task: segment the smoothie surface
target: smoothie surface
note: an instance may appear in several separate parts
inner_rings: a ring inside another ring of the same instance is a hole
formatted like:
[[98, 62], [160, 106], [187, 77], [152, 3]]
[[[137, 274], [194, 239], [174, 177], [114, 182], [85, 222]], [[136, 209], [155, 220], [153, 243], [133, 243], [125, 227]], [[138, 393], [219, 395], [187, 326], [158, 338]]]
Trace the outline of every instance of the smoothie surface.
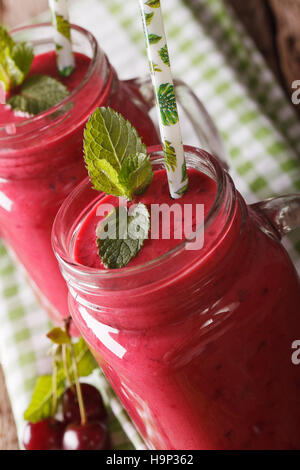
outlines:
[[[204, 215], [206, 216], [213, 204], [216, 196], [216, 183], [210, 178], [204, 174], [194, 169], [188, 169], [189, 181], [189, 188], [185, 195], [179, 199], [175, 200], [170, 197], [167, 176], [165, 170], [159, 170], [154, 172], [154, 177], [152, 182], [143, 195], [136, 197], [132, 203], [136, 204], [140, 202], [146, 205], [151, 213], [151, 204], [166, 204], [169, 206], [177, 204], [182, 208], [181, 213], [183, 213], [183, 205], [188, 204], [193, 206], [192, 217], [192, 229], [195, 230], [196, 214], [196, 204], [204, 204]], [[97, 243], [96, 229], [99, 223], [103, 218], [96, 215], [98, 207], [102, 204], [110, 204], [116, 207], [120, 200], [116, 197], [107, 195], [92, 209], [82, 224], [75, 241], [74, 246], [74, 255], [76, 262], [88, 267], [102, 269], [106, 269], [103, 264], [98, 254]], [[183, 226], [183, 221], [181, 216], [179, 221], [171, 212], [170, 223], [170, 239], [162, 239], [161, 222], [160, 225], [159, 238], [145, 240], [144, 245], [136, 257], [129, 262], [128, 267], [133, 267], [155, 259], [166, 253], [182, 243], [183, 239], [176, 239], [174, 235], [175, 232], [174, 227]]]
[[[59, 75], [57, 68], [55, 51], [51, 51], [35, 56], [28, 77], [37, 74], [41, 74], [50, 76], [56, 79], [62, 83], [68, 88], [69, 92], [72, 92], [79, 84], [82, 81], [86, 74], [90, 64], [90, 58], [82, 54], [75, 52], [76, 67], [73, 73], [68, 77], [63, 77]], [[8, 106], [4, 105], [0, 105], [0, 125], [16, 123], [26, 120], [29, 117], [20, 115], [19, 113], [14, 111]]]

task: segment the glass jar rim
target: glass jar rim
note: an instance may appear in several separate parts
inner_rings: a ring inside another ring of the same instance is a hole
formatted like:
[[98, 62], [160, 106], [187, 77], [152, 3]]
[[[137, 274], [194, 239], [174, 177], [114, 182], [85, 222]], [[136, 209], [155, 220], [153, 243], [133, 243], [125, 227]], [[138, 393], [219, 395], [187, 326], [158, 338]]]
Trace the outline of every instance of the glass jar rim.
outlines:
[[[29, 124], [41, 122], [42, 125], [44, 118], [49, 116], [55, 113], [74, 100], [74, 97], [79, 93], [89, 80], [95, 69], [99, 56], [101, 59], [101, 53], [104, 55], [94, 35], [84, 28], [75, 24], [71, 24], [71, 30], [74, 30], [84, 35], [89, 41], [92, 48], [92, 58], [85, 76], [72, 92], [63, 100], [61, 101], [55, 106], [37, 115], [29, 117], [21, 121], [13, 124], [16, 129], [22, 129]], [[52, 27], [51, 22], [44, 22], [31, 25], [22, 26], [15, 28], [10, 31], [11, 35], [24, 31], [32, 30], [44, 27]], [[4, 132], [7, 127], [10, 123], [0, 124], [0, 132]], [[41, 42], [38, 40], [33, 40], [32, 43], [37, 45]], [[5, 135], [5, 139], [10, 137], [13, 138], [15, 134], [9, 135]]]
[[[76, 262], [64, 247], [59, 235], [60, 227], [61, 223], [66, 212], [72, 203], [79, 197], [81, 193], [88, 185], [92, 186], [88, 177], [77, 186], [77, 187], [65, 200], [59, 210], [54, 221], [52, 231], [52, 246], [59, 263], [71, 273], [75, 275], [78, 274], [86, 276], [91, 276], [99, 280], [106, 280], [120, 278], [141, 273], [156, 267], [163, 262], [175, 257], [185, 251], [186, 243], [193, 241], [185, 239], [175, 247], [158, 257], [137, 266], [111, 270], [91, 268]], [[206, 215], [203, 223], [206, 229], [214, 221], [228, 193], [228, 187], [230, 184], [232, 191], [232, 198], [231, 205], [228, 210], [226, 221], [215, 242], [216, 243], [226, 232], [236, 209], [236, 192], [234, 184], [227, 172], [223, 169], [219, 160], [203, 150], [192, 146], [184, 145], [185, 154], [191, 154], [203, 159], [210, 165], [215, 174], [216, 189], [216, 193], [214, 201], [209, 211]], [[160, 159], [153, 160], [158, 163], [164, 163], [162, 146], [156, 145], [148, 148], [148, 152], [153, 158], [153, 154], [160, 154]]]

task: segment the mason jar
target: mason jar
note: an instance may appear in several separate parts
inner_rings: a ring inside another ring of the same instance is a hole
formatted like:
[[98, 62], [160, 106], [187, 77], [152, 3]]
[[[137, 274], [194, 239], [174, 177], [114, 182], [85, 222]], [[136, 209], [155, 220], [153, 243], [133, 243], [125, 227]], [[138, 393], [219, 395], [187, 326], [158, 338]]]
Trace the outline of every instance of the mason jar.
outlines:
[[[125, 81], [119, 80], [117, 74], [92, 34], [78, 26], [72, 25], [73, 50], [88, 57], [90, 62], [86, 75], [69, 96], [56, 106], [39, 115], [11, 123], [2, 123], [0, 110], [0, 234], [8, 248], [25, 269], [31, 284], [40, 300], [56, 322], [69, 315], [67, 303], [67, 290], [51, 248], [51, 229], [54, 218], [63, 200], [87, 175], [83, 158], [83, 130], [90, 115], [98, 106], [109, 106], [119, 112], [134, 125], [147, 146], [158, 142], [157, 132], [149, 114], [154, 102], [150, 78], [137, 78]], [[51, 24], [37, 24], [16, 29], [12, 33], [15, 41], [29, 40], [33, 45], [35, 56], [51, 51], [54, 55], [53, 31]], [[212, 136], [211, 142], [219, 142], [214, 133], [214, 126], [195, 96], [184, 84], [178, 83], [178, 93], [192, 111], [191, 123], [195, 126], [196, 115], [212, 127], [207, 130], [204, 126], [202, 134]]]
[[[69, 290], [69, 307], [73, 320], [90, 347], [103, 371], [150, 449], [184, 450], [195, 449], [300, 449], [300, 373], [292, 361], [292, 345], [300, 333], [300, 283], [295, 268], [280, 241], [282, 236], [300, 225], [300, 195], [284, 196], [248, 206], [236, 189], [229, 175], [213, 156], [197, 148], [185, 147], [187, 166], [207, 175], [217, 184], [214, 201], [204, 220], [204, 246], [198, 250], [186, 250], [188, 241], [184, 240], [169, 252], [142, 265], [113, 270], [90, 268], [79, 263], [74, 254], [77, 233], [87, 217], [105, 195], [92, 189], [88, 178], [66, 199], [55, 220], [52, 237], [54, 250]], [[154, 171], [165, 167], [160, 147], [150, 149]]]

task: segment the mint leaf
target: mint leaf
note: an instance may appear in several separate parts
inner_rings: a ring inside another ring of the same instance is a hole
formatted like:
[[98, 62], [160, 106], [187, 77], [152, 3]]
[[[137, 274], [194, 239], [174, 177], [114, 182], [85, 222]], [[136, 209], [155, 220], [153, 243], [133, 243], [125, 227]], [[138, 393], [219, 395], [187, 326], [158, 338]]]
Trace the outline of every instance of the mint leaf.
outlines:
[[25, 77], [21, 70], [17, 66], [11, 56], [11, 53], [7, 53], [7, 49], [1, 53], [0, 60], [2, 67], [2, 76], [1, 80], [4, 87], [5, 91], [9, 91], [10, 89], [19, 85], [22, 83]]
[[111, 194], [117, 196], [125, 196], [125, 190], [119, 182], [119, 178], [118, 173], [110, 163], [104, 159], [95, 160], [87, 165], [88, 172], [94, 188], [99, 191], [103, 191], [108, 194]]
[[14, 42], [6, 30], [6, 29], [0, 26], [0, 81], [5, 91], [9, 91], [12, 84], [12, 82], [9, 71], [9, 63], [7, 58], [10, 58], [11, 51], [14, 45]]
[[142, 154], [135, 154], [137, 155], [132, 155], [126, 158], [123, 163], [119, 175], [119, 181], [125, 189], [126, 196], [130, 199], [132, 199], [133, 195], [137, 195], [142, 194], [151, 182], [153, 178], [153, 173], [150, 159], [148, 155]]
[[[42, 420], [52, 416], [53, 397], [52, 380], [52, 375], [46, 375], [38, 378], [35, 386], [31, 402], [24, 414], [24, 419], [31, 422], [35, 423]], [[59, 370], [58, 374], [57, 387], [57, 396], [59, 397], [63, 394], [65, 386], [63, 372]]]
[[97, 242], [99, 250], [99, 254], [105, 267], [112, 269], [119, 269], [125, 267], [138, 253], [142, 247], [150, 229], [150, 216], [147, 208], [144, 204], [140, 203], [134, 206], [127, 212], [127, 208], [122, 206], [118, 207], [101, 222], [97, 229]]
[[8, 101], [8, 103], [13, 109], [35, 115], [43, 112], [59, 103], [69, 95], [68, 89], [63, 84], [51, 77], [44, 75], [33, 75], [24, 82], [21, 88], [20, 94], [12, 96]]
[[34, 57], [32, 46], [24, 42], [20, 43], [15, 43], [6, 30], [6, 29], [0, 26], [0, 82], [7, 93], [12, 88], [19, 85], [23, 82], [29, 71]]
[[12, 49], [15, 43], [7, 31], [4, 27], [0, 25], [0, 50], [2, 51], [6, 48], [8, 48], [10, 50]]
[[[131, 199], [134, 194], [138, 194], [148, 186], [152, 179], [150, 176], [150, 161], [146, 154], [147, 149], [138, 135], [136, 129], [125, 118], [115, 111], [109, 108], [97, 108], [88, 121], [84, 134], [84, 156], [89, 175], [94, 188], [99, 191], [103, 191], [116, 196], [125, 196]], [[143, 158], [139, 155], [143, 154]], [[130, 162], [126, 161], [130, 158]]]
[[17, 66], [22, 72], [25, 78], [29, 72], [34, 57], [33, 50], [32, 46], [24, 42], [20, 43], [15, 44], [12, 50], [12, 58]]
[[110, 108], [101, 107], [96, 109], [90, 118], [87, 124], [84, 135], [84, 148], [86, 164], [89, 166], [94, 160], [101, 159], [107, 160], [116, 171], [120, 170], [123, 161], [127, 156], [139, 153], [146, 153], [146, 147], [142, 142], [135, 128], [120, 114]]

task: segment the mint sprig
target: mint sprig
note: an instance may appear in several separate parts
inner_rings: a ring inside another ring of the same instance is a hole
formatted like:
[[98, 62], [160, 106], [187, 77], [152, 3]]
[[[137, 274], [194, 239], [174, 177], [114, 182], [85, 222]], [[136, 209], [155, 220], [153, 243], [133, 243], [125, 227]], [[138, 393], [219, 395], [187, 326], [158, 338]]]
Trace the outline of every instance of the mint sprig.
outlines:
[[21, 111], [33, 115], [41, 113], [55, 106], [68, 96], [69, 92], [65, 85], [64, 85], [57, 80], [49, 76], [43, 75], [33, 75], [25, 80], [22, 86], [19, 94], [14, 95], [8, 100], [8, 104], [15, 110]]
[[128, 156], [124, 161], [118, 176], [119, 181], [123, 188], [125, 188], [126, 196], [131, 200], [134, 195], [138, 195], [142, 194], [151, 182], [153, 178], [153, 172], [151, 162], [149, 156], [145, 154], [139, 153], [141, 154], [132, 155]]
[[19, 43], [15, 43], [5, 28], [0, 25], [0, 83], [6, 92], [8, 92], [15, 87], [21, 85], [29, 72], [34, 57], [32, 45], [23, 42]]
[[33, 47], [29, 44], [25, 42], [16, 43], [9, 34], [6, 29], [0, 26], [0, 82], [5, 92], [9, 92], [14, 88], [22, 85], [21, 89], [19, 93], [10, 97], [8, 103], [14, 110], [24, 112], [33, 115], [39, 114], [56, 105], [69, 95], [68, 89], [61, 83], [50, 76], [42, 75], [34, 75], [26, 79], [31, 67], [34, 56]]
[[97, 229], [97, 242], [100, 256], [105, 267], [112, 269], [119, 269], [125, 267], [138, 253], [142, 247], [150, 229], [150, 216], [147, 208], [144, 204], [140, 203], [128, 210], [123, 206], [118, 207], [103, 220], [99, 225]]
[[94, 189], [105, 192], [112, 195], [126, 197], [131, 200], [134, 195], [142, 193], [151, 182], [153, 175], [150, 159], [147, 154], [147, 150], [136, 130], [123, 116], [110, 108], [105, 108], [97, 108], [88, 121], [84, 134], [84, 157], [91, 181], [93, 185]]
[[[153, 179], [153, 172], [151, 162], [146, 148], [134, 127], [121, 115], [110, 108], [97, 108], [89, 119], [84, 134], [84, 156], [89, 175], [94, 189], [116, 196], [125, 197], [130, 200], [144, 192]], [[101, 222], [97, 229], [97, 236], [98, 252], [105, 267], [112, 269], [123, 268], [138, 254], [148, 236], [150, 225], [150, 217], [147, 207], [143, 204], [139, 203], [135, 208], [128, 211], [126, 207], [118, 207]]]

